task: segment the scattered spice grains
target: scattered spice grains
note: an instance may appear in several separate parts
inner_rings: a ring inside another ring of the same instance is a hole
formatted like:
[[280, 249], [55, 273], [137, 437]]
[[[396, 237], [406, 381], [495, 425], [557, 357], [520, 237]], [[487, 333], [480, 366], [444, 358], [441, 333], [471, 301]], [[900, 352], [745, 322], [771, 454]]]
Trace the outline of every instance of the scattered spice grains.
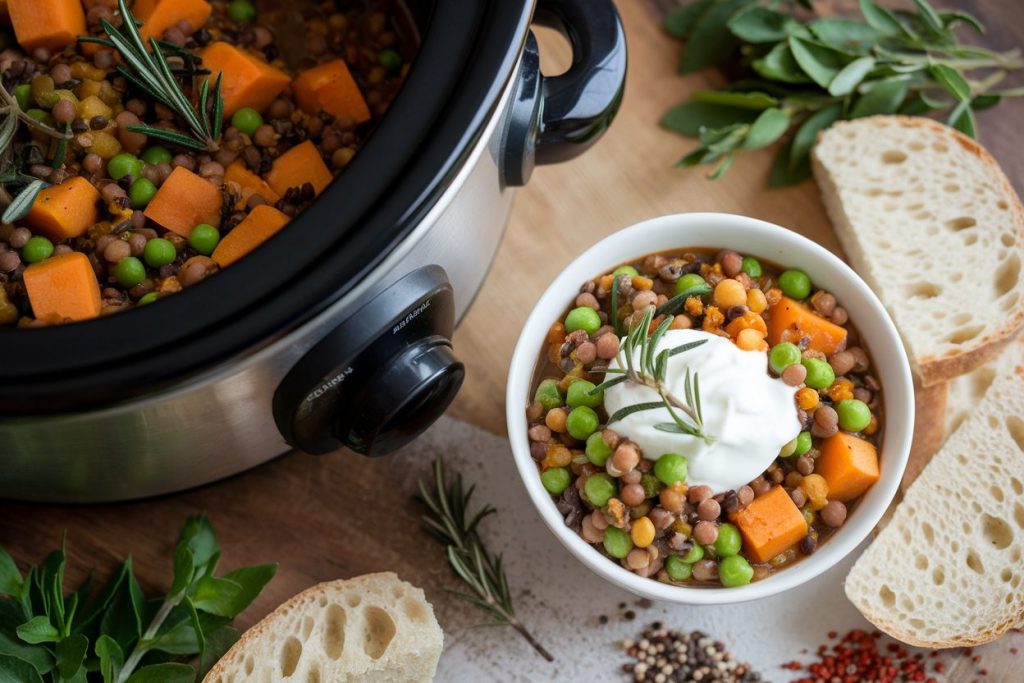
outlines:
[[634, 682], [655, 683], [679, 683], [702, 682], [749, 683], [762, 681], [761, 674], [751, 670], [750, 664], [738, 663], [722, 642], [714, 639], [699, 631], [683, 632], [667, 629], [659, 622], [655, 622], [643, 631], [639, 640], [622, 642], [622, 648], [636, 661], [622, 665], [623, 672], [632, 676]]
[[[929, 674], [929, 665], [923, 653], [912, 653], [899, 643], [888, 643], [883, 648], [879, 642], [883, 634], [877, 631], [871, 632], [855, 629], [840, 637], [834, 630], [827, 633], [830, 640], [840, 639], [833, 646], [821, 645], [816, 650], [817, 660], [809, 664], [793, 661], [780, 665], [784, 669], [809, 673], [806, 677], [798, 679], [792, 683], [861, 683], [868, 681], [875, 683], [937, 683], [937, 679]], [[975, 667], [975, 674], [983, 679], [989, 672], [979, 665], [982, 659], [970, 647], [961, 651], [961, 657], [970, 658]], [[947, 666], [941, 661], [935, 661], [930, 668], [936, 674], [944, 674]], [[939, 652], [934, 650], [928, 653], [928, 659], [936, 658]]]

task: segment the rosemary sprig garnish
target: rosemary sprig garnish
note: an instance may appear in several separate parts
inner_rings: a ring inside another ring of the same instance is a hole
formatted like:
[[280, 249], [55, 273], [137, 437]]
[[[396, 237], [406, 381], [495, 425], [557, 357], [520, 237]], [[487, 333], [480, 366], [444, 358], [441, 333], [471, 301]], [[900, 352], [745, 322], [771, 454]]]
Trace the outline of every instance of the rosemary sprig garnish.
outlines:
[[[222, 74], [219, 74], [211, 91], [209, 80], [204, 80], [200, 86], [196, 104], [188, 97], [177, 79], [178, 75], [194, 78], [206, 72], [200, 69], [194, 56], [178, 47], [151, 37], [147, 46], [138, 29], [139, 24], [128, 8], [126, 0], [119, 0], [119, 11], [123, 20], [120, 30], [104, 19], [99, 21], [108, 38], [80, 37], [79, 41], [102, 44], [118, 51], [125, 63], [117, 67], [118, 73], [139, 90], [165, 105], [185, 122], [191, 135], [146, 125], [129, 125], [128, 130], [198, 151], [218, 151], [222, 125], [224, 103], [221, 94]], [[171, 69], [167, 55], [182, 60], [183, 68]]]
[[475, 486], [464, 491], [461, 475], [456, 474], [450, 485], [446, 479], [443, 460], [439, 457], [434, 463], [432, 481], [419, 480], [419, 500], [429, 511], [420, 518], [425, 530], [446, 546], [447, 558], [452, 568], [473, 592], [452, 591], [454, 595], [476, 606], [493, 617], [496, 621], [510, 625], [543, 657], [549, 662], [555, 659], [515, 616], [508, 584], [503, 568], [501, 555], [491, 556], [478, 534], [478, 526], [483, 519], [497, 511], [487, 504], [467, 521], [467, 508]]
[[[672, 357], [703, 345], [708, 340], [700, 340], [657, 352], [657, 345], [671, 326], [673, 315], [666, 315], [651, 335], [647, 334], [657, 311], [650, 307], [641, 319], [627, 334], [620, 349], [618, 357], [619, 369], [610, 369], [606, 372], [618, 375], [605, 381], [590, 391], [590, 395], [596, 395], [613, 386], [628, 381], [653, 389], [661, 400], [627, 405], [609, 416], [608, 425], [637, 412], [665, 408], [673, 421], [655, 425], [656, 430], [687, 435], [699, 438], [710, 444], [716, 439], [704, 431], [700, 394], [699, 373], [687, 370], [684, 382], [684, 398], [680, 399], [669, 390], [665, 383], [668, 361]], [[675, 298], [692, 296], [700, 293], [687, 291]], [[662, 306], [668, 306], [674, 299]]]

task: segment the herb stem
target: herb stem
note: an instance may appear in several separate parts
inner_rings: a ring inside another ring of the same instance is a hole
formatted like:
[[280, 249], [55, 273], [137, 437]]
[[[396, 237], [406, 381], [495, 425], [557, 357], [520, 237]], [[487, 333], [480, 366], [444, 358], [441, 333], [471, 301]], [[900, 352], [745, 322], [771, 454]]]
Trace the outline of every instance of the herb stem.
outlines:
[[171, 612], [181, 601], [184, 595], [183, 593], [176, 596], [170, 596], [164, 601], [148, 627], [136, 644], [116, 678], [116, 683], [124, 683], [132, 674], [144, 655], [149, 651], [150, 645], [157, 635], [161, 627]]

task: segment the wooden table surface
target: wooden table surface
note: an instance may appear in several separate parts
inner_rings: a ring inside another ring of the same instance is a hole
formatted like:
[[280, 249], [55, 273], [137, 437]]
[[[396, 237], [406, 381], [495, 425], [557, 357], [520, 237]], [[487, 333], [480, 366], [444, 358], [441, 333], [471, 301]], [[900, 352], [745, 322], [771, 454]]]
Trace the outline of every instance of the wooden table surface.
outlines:
[[[504, 431], [503, 402], [506, 368], [521, 325], [550, 279], [581, 250], [617, 229], [652, 216], [683, 211], [723, 211], [746, 214], [788, 226], [834, 249], [838, 248], [813, 182], [780, 191], [765, 188], [771, 152], [745, 153], [722, 181], [707, 181], [703, 169], [677, 169], [673, 165], [693, 144], [657, 127], [661, 114], [694, 90], [719, 84], [717, 73], [678, 76], [675, 69], [679, 46], [660, 31], [660, 13], [650, 0], [624, 0], [619, 3], [630, 43], [629, 81], [623, 108], [608, 135], [584, 157], [566, 164], [537, 169], [528, 187], [518, 196], [509, 229], [488, 280], [455, 337], [455, 349], [467, 365], [467, 380], [450, 413], [497, 433]], [[368, 460], [346, 452], [323, 457], [292, 454], [236, 478], [182, 494], [138, 503], [81, 507], [0, 503], [0, 542], [20, 563], [37, 562], [68, 533], [72, 565], [70, 581], [82, 576], [82, 568], [95, 567], [103, 574], [131, 552], [144, 588], [167, 588], [170, 552], [182, 519], [201, 510], [211, 515], [222, 542], [226, 567], [275, 560], [282, 563], [278, 576], [239, 623], [244, 628], [285, 598], [318, 581], [389, 568], [422, 585], [441, 585], [450, 580], [442, 562], [430, 563], [399, 539], [414, 539], [415, 512], [387, 459]], [[1019, 191], [1024, 181], [1024, 158], [1019, 154], [1024, 106], [1019, 99], [979, 115], [982, 140], [1001, 162]], [[1024, 26], [1017, 1], [961, 3], [979, 15], [990, 28], [985, 44], [999, 49], [1024, 44]], [[566, 47], [547, 33], [542, 41], [547, 63], [565, 63]]]

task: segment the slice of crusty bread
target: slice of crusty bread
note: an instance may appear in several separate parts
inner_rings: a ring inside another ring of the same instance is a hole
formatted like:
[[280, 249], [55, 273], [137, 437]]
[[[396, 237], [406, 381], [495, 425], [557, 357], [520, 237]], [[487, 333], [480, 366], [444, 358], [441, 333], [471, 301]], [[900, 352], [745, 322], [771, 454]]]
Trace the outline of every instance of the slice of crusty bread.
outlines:
[[813, 169], [837, 235], [853, 268], [867, 281], [885, 305], [898, 326], [921, 384], [927, 387], [971, 371], [990, 359], [1024, 326], [1024, 284], [1021, 274], [1024, 257], [1024, 207], [996, 162], [977, 142], [946, 126], [924, 118], [897, 116], [875, 116], [836, 124], [821, 134], [813, 151]]
[[1024, 627], [1024, 421], [1024, 365], [1019, 365], [998, 374], [982, 400], [973, 406], [970, 414], [912, 485], [890, 521], [855, 564], [845, 582], [846, 595], [868, 620], [895, 638], [910, 644], [929, 647], [967, 646], [988, 642], [1010, 629]]
[[423, 591], [401, 580], [394, 573], [377, 573], [315, 586], [293, 597], [245, 633], [205, 677], [204, 683], [300, 681], [304, 683], [391, 683], [432, 681], [443, 646], [443, 634]]
[[1024, 339], [1020, 338], [1011, 344], [994, 360], [965, 375], [952, 380], [949, 384], [945, 421], [947, 434], [952, 434], [974, 410], [996, 378], [1001, 375], [1012, 374], [1014, 367], [1024, 366]]

